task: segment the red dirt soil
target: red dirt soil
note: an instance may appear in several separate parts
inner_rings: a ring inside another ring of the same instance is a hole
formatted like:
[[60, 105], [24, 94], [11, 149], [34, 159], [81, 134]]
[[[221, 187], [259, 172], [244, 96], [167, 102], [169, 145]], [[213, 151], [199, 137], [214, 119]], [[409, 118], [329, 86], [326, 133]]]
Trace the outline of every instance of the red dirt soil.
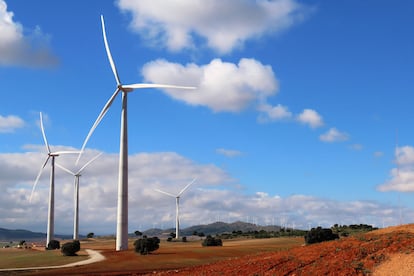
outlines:
[[[290, 249], [273, 252], [266, 252], [253, 255], [241, 256], [240, 252], [235, 249], [234, 255], [242, 257], [233, 257], [218, 248], [214, 249], [217, 254], [217, 260], [209, 264], [191, 266], [191, 264], [187, 264], [183, 268], [183, 264], [171, 262], [156, 269], [140, 269], [134, 262], [138, 256], [132, 251], [116, 252], [112, 250], [102, 250], [107, 259], [101, 263], [67, 269], [56, 269], [48, 271], [31, 272], [29, 275], [146, 275], [181, 275], [287, 275], [357, 275], [376, 274], [379, 265], [397, 254], [414, 257], [414, 225], [406, 225], [404, 226], [392, 227], [334, 241], [304, 246], [296, 246]], [[172, 260], [180, 256], [179, 252], [165, 252], [162, 254], [171, 254], [171, 257], [166, 256]], [[156, 254], [145, 256], [150, 263], [161, 256]], [[398, 275], [398, 271], [394, 271], [394, 275]]]

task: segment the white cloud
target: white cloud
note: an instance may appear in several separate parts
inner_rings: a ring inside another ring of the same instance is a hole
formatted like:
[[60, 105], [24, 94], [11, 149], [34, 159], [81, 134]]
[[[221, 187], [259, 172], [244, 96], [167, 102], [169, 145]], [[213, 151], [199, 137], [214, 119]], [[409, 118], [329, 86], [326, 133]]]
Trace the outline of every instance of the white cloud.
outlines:
[[394, 158], [396, 158], [395, 162], [400, 165], [414, 165], [414, 147], [408, 146], [404, 146], [402, 147], [397, 147], [395, 151], [396, 157]]
[[4, 116], [0, 115], [0, 133], [7, 133], [14, 132], [15, 129], [23, 127], [25, 124], [25, 123], [22, 119], [17, 116], [13, 115]]
[[259, 104], [257, 108], [261, 113], [259, 114], [258, 121], [262, 123], [271, 122], [282, 120], [290, 119], [292, 116], [292, 114], [286, 106], [283, 106], [279, 104], [275, 106], [265, 103], [261, 104]]
[[241, 152], [237, 150], [233, 150], [229, 149], [219, 148], [220, 149], [216, 149], [216, 153], [223, 155], [227, 157], [236, 157], [242, 155], [242, 152]]
[[48, 66], [56, 64], [57, 60], [50, 52], [47, 47], [48, 37], [42, 33], [38, 25], [29, 36], [25, 36], [23, 26], [19, 23], [13, 21], [14, 12], [7, 11], [7, 5], [4, 0], [0, 0], [0, 65], [36, 66]]
[[[181, 197], [181, 221], [182, 227], [203, 223], [210, 223], [219, 219], [226, 222], [240, 220], [261, 224], [282, 223], [306, 229], [310, 225], [314, 226], [319, 225], [329, 226], [335, 224], [371, 223], [381, 225], [383, 221], [387, 224], [394, 224], [400, 207], [369, 201], [358, 201], [344, 202], [303, 195], [293, 195], [285, 198], [262, 191], [258, 191], [252, 194], [245, 194], [233, 186], [238, 183], [225, 171], [212, 164], [199, 164], [174, 152], [130, 154], [129, 165], [129, 231], [144, 230], [154, 226], [163, 228], [174, 227], [175, 202], [153, 190], [157, 188], [172, 193], [177, 193], [197, 175], [197, 180]], [[46, 166], [31, 203], [28, 201], [34, 181], [44, 157], [44, 153], [34, 152], [24, 153], [0, 153], [0, 185], [2, 192], [0, 196], [0, 219], [3, 227], [13, 229], [25, 229], [46, 232], [49, 171]], [[118, 155], [105, 153], [83, 171], [80, 181], [80, 233], [114, 234], [116, 230], [117, 186]], [[70, 234], [72, 228], [73, 200], [73, 177], [56, 167], [55, 224], [55, 233]], [[65, 155], [57, 158], [57, 162], [68, 168], [73, 168], [76, 156]], [[96, 155], [98, 151], [86, 150], [80, 165]], [[31, 149], [44, 149], [44, 145], [30, 146]], [[66, 148], [51, 145], [53, 149], [62, 150]], [[406, 213], [411, 216], [412, 211], [407, 209]]]
[[199, 47], [199, 43], [205, 41], [209, 47], [214, 49], [221, 53], [231, 52], [234, 48], [242, 46], [246, 40], [257, 38], [268, 33], [278, 33], [287, 29], [304, 19], [311, 9], [294, 0], [262, 1], [236, 0], [192, 0], [188, 1], [176, 0], [165, 1], [161, 0], [142, 0], [138, 1], [124, 0], [118, 0], [117, 5], [122, 11], [131, 13], [132, 17], [131, 28], [155, 44], [165, 46], [170, 50], [176, 51], [182, 49]]
[[390, 179], [384, 183], [378, 186], [378, 190], [384, 192], [388, 191], [409, 192], [414, 192], [414, 147], [410, 146], [404, 146], [402, 147], [397, 147], [395, 151], [396, 156], [394, 161], [397, 165], [397, 167], [392, 169], [390, 173]]
[[304, 109], [302, 113], [297, 116], [297, 120], [302, 123], [305, 124], [309, 125], [311, 128], [315, 128], [323, 126], [324, 124], [322, 117], [314, 110], [310, 109]]
[[324, 142], [336, 142], [345, 141], [349, 139], [349, 135], [343, 132], [338, 131], [336, 128], [331, 128], [324, 134], [320, 135], [320, 140]]
[[222, 61], [219, 59], [212, 60], [209, 64], [201, 66], [191, 64], [183, 65], [162, 60], [158, 60], [145, 64], [142, 71], [145, 80], [149, 82], [188, 85], [192, 85], [197, 87], [196, 91], [166, 90], [164, 92], [173, 98], [187, 103], [193, 105], [199, 105], [206, 106], [216, 112], [224, 111], [231, 112], [238, 112], [259, 101], [262, 102], [268, 97], [277, 93], [278, 87], [278, 83], [270, 66], [261, 64], [258, 60], [242, 58], [237, 64]]

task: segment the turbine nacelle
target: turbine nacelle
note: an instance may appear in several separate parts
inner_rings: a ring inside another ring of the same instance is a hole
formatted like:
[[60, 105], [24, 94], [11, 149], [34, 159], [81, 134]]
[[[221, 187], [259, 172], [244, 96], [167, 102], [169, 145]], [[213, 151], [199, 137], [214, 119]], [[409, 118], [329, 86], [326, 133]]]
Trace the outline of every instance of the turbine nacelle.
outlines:
[[124, 85], [119, 84], [117, 87], [118, 87], [118, 89], [126, 93], [131, 92], [135, 89], [131, 88], [122, 86]]

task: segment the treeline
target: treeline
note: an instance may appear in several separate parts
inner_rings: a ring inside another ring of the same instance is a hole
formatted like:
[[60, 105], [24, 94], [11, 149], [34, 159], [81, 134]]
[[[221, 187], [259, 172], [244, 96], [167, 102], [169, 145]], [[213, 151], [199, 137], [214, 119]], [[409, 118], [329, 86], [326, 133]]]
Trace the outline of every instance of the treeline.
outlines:
[[362, 224], [340, 225], [336, 224], [335, 225], [331, 227], [332, 231], [340, 236], [346, 237], [347, 236], [359, 233], [367, 232], [371, 231], [376, 230], [379, 228], [371, 226], [373, 225], [363, 224]]
[[287, 228], [282, 228], [278, 231], [267, 231], [263, 230], [257, 231], [248, 231], [244, 232], [240, 230], [236, 231], [232, 231], [231, 233], [226, 233], [218, 234], [217, 237], [224, 239], [245, 238], [254, 238], [258, 239], [267, 238], [284, 237], [289, 236], [303, 236], [305, 235], [307, 231]]

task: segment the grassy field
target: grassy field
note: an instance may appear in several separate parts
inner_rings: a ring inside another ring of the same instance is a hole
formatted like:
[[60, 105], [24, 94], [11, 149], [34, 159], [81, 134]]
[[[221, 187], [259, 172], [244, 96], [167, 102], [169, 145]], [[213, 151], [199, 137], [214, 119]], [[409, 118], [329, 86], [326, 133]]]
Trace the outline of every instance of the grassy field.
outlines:
[[79, 252], [78, 256], [70, 257], [64, 257], [60, 251], [61, 250], [54, 250], [42, 251], [31, 249], [5, 248], [0, 248], [0, 268], [15, 268], [34, 267], [54, 265], [61, 265], [65, 264], [79, 261], [84, 260], [88, 258], [88, 254], [82, 250]]
[[0, 249], [0, 268], [26, 267], [43, 266], [55, 266], [80, 261], [86, 259], [87, 255], [84, 249], [92, 249], [101, 251], [108, 258], [101, 263], [92, 264], [82, 267], [67, 269], [56, 269], [49, 271], [41, 271], [45, 275], [52, 275], [57, 272], [62, 273], [71, 273], [80, 272], [86, 269], [96, 272], [115, 271], [121, 271], [124, 269], [129, 269], [137, 271], [148, 271], [180, 268], [197, 265], [205, 264], [224, 259], [233, 258], [263, 252], [278, 251], [300, 246], [305, 240], [302, 237], [298, 238], [245, 239], [237, 240], [223, 240], [223, 247], [201, 247], [201, 241], [192, 241], [184, 243], [180, 242], [171, 242], [161, 241], [159, 249], [152, 254], [144, 256], [135, 253], [132, 244], [135, 240], [130, 240], [128, 251], [118, 252], [114, 250], [116, 242], [112, 239], [97, 239], [86, 241], [81, 241], [81, 251], [77, 257], [66, 257], [61, 254], [60, 250], [44, 251], [25, 249], [8, 248]]

